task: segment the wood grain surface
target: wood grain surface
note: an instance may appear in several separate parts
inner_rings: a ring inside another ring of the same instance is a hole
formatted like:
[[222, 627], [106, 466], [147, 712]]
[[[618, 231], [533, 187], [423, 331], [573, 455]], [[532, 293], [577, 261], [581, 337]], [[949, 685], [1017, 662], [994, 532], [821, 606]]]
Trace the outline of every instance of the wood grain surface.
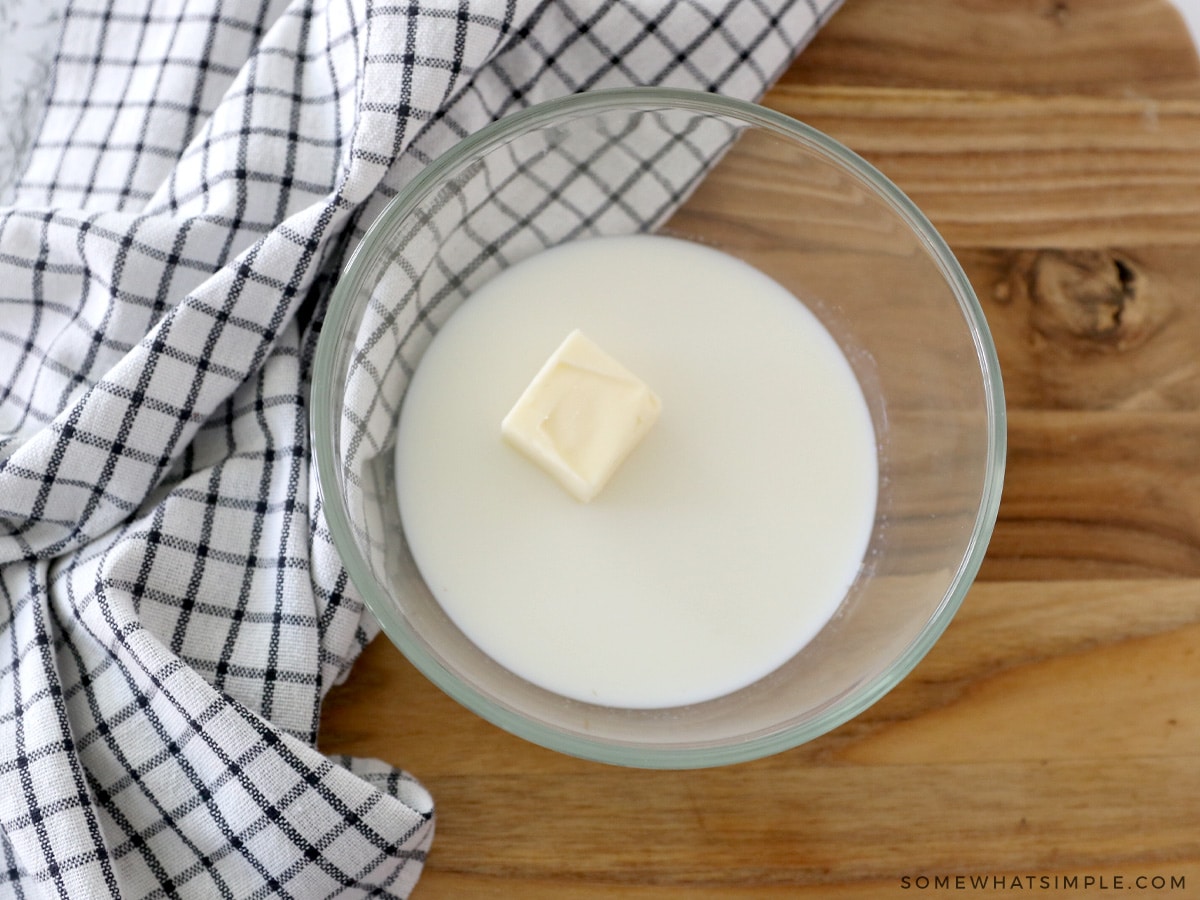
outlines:
[[437, 802], [437, 837], [415, 896], [419, 900], [467, 897], [676, 900], [994, 896], [1200, 896], [1200, 64], [1178, 16], [1164, 0], [849, 0], [763, 101], [835, 136], [873, 162], [919, 204], [957, 252], [981, 300], [998, 346], [1009, 404], [1009, 471], [995, 535], [978, 581], [943, 638], [903, 683], [857, 719], [801, 748], [753, 763], [688, 773], [627, 770], [566, 758], [518, 740], [471, 715], [432, 687], [382, 638], [368, 648], [346, 684], [331, 692], [322, 719], [322, 750], [384, 759], [414, 772]]

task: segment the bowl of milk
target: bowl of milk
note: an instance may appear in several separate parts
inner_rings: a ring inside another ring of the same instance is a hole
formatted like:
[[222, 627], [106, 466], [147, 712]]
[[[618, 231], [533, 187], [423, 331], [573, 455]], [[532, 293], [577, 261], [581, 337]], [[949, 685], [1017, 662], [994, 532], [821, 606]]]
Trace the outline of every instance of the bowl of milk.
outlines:
[[333, 293], [314, 361], [311, 430], [324, 513], [349, 576], [387, 635], [437, 686], [486, 719], [540, 745], [597, 761], [641, 767], [684, 768], [735, 763], [788, 749], [829, 732], [879, 699], [915, 666], [949, 624], [979, 568], [996, 518], [1003, 477], [1006, 419], [999, 366], [984, 316], [959, 263], [925, 217], [888, 179], [848, 149], [806, 125], [756, 105], [686, 90], [634, 89], [580, 94], [532, 107], [473, 134], [428, 167], [392, 200], [359, 244]]

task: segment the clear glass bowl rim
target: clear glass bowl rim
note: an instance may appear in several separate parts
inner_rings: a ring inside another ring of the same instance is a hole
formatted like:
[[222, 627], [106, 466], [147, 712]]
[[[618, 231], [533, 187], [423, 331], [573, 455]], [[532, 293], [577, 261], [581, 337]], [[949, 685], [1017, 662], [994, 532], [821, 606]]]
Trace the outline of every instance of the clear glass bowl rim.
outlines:
[[[578, 93], [536, 104], [493, 122], [464, 139], [429, 164], [391, 200], [368, 229], [346, 265], [332, 293], [315, 350], [310, 407], [310, 437], [323, 509], [335, 547], [352, 581], [387, 636], [419, 671], [453, 699], [497, 726], [543, 747], [594, 761], [641, 768], [682, 769], [724, 765], [756, 759], [801, 745], [856, 717], [902, 681], [938, 640], [960, 607], [981, 566], [996, 521], [1003, 484], [1007, 442], [1004, 394], [997, 354], [986, 319], [971, 284], [944, 239], [914, 203], [879, 170], [835, 139], [793, 118], [757, 104], [720, 95], [683, 89], [637, 87]], [[643, 745], [600, 740], [548, 727], [491, 700], [446, 668], [424, 648], [392, 608], [390, 600], [359, 553], [344, 506], [337, 469], [338, 393], [343, 373], [337, 372], [338, 350], [354, 319], [353, 301], [365, 275], [384, 248], [394, 224], [404, 219], [448, 174], [517, 134], [565, 118], [617, 109], [653, 109], [666, 107], [727, 117], [802, 144], [872, 189], [911, 229], [937, 263], [956, 297], [974, 343], [983, 381], [989, 437], [981, 499], [967, 550], [943, 599], [916, 638], [883, 670], [805, 722], [738, 741], [713, 745]]]

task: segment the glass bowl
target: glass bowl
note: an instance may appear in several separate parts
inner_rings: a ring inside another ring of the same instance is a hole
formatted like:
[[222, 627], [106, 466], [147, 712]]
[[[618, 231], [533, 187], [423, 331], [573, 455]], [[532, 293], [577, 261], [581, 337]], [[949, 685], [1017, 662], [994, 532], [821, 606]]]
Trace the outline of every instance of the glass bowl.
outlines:
[[[954, 256], [923, 214], [883, 175], [844, 146], [803, 124], [765, 108], [711, 94], [659, 89], [631, 89], [579, 94], [526, 109], [477, 132], [431, 164], [393, 199], [366, 234], [336, 286], [316, 349], [311, 404], [313, 448], [325, 517], [348, 574], [389, 638], [437, 686], [485, 719], [539, 745], [584, 758], [638, 767], [687, 768], [740, 762], [791, 748], [827, 732], [866, 709], [904, 678], [947, 627], [978, 571], [998, 512], [1006, 447], [1003, 391], [995, 350], [979, 303]], [[667, 708], [631, 709], [589, 704], [548, 691], [517, 676], [483, 653], [444, 613], [413, 560], [400, 518], [393, 467], [396, 426], [410, 377], [438, 328], [474, 290], [508, 266], [565, 240], [656, 231], [715, 247], [764, 271], [804, 301], [844, 351], [866, 396], [878, 442], [879, 484], [873, 531], [855, 582], [829, 623], [789, 661], [744, 689], [704, 702]]]

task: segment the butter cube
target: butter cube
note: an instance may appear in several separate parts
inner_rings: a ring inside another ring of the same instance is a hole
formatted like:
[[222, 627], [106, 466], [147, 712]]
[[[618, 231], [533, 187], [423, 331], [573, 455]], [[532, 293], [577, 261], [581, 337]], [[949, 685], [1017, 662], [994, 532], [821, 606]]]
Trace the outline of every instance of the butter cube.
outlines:
[[558, 480], [561, 485], [582, 503], [594, 498], [659, 417], [661, 400], [638, 378], [577, 330], [570, 333], [534, 378], [500, 425], [503, 438]]

